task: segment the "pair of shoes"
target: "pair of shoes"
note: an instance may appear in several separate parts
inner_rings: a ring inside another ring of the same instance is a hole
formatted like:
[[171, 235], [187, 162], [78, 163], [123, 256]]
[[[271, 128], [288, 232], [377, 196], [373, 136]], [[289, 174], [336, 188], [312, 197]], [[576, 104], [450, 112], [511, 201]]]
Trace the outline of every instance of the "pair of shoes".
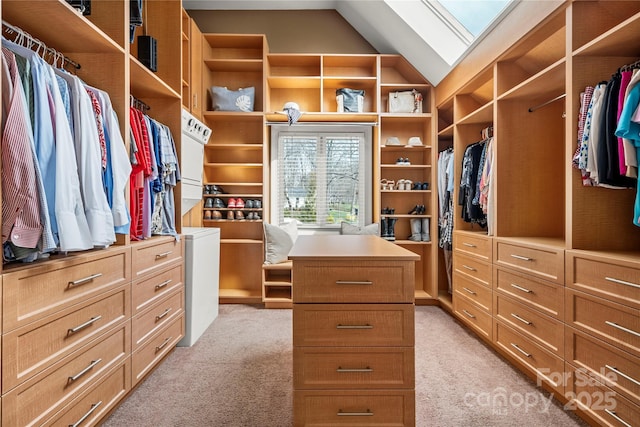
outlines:
[[396, 160], [396, 165], [409, 165], [411, 164], [409, 159], [407, 158], [403, 158], [401, 157]]
[[213, 208], [214, 206], [214, 199], [210, 198], [207, 198], [205, 199], [204, 208]]
[[260, 220], [261, 218], [259, 213], [257, 212], [249, 212], [247, 215], [246, 219], [249, 220]]
[[219, 198], [215, 197], [217, 198], [213, 198], [212, 205], [211, 207], [218, 208], [225, 208], [226, 206], [223, 200]]
[[258, 209], [262, 207], [261, 201], [259, 200], [247, 200], [244, 205], [245, 208], [250, 209]]
[[204, 212], [204, 220], [211, 220], [212, 218], [212, 211], [208, 210], [207, 210], [205, 211]]
[[398, 219], [391, 216], [395, 214], [395, 209], [386, 207], [381, 210], [382, 215], [381, 218], [381, 237], [386, 240], [395, 241], [395, 224]]
[[417, 218], [415, 219], [410, 219], [411, 235], [407, 238], [412, 241], [421, 241], [426, 242], [430, 241], [430, 218]]
[[223, 194], [224, 192], [222, 188], [222, 187], [212, 184], [205, 184], [203, 188], [203, 194]]
[[391, 180], [383, 179], [381, 181], [381, 190], [393, 190], [395, 185], [395, 181]]
[[426, 205], [416, 205], [412, 210], [408, 212], [408, 214], [413, 215], [422, 215], [424, 214], [426, 209], [425, 206]]
[[399, 179], [396, 185], [396, 190], [411, 190], [412, 186], [412, 181], [407, 179]]
[[412, 190], [428, 190], [429, 188], [429, 183], [427, 182], [422, 183], [420, 182], [416, 182], [413, 186]]
[[245, 203], [243, 199], [239, 198], [235, 199], [236, 198], [231, 198], [228, 200], [227, 207], [230, 208], [243, 208], [245, 207]]
[[213, 218], [210, 218], [214, 220], [218, 220], [222, 219], [222, 213], [220, 211], [216, 210], [215, 209], [212, 213], [211, 217]]

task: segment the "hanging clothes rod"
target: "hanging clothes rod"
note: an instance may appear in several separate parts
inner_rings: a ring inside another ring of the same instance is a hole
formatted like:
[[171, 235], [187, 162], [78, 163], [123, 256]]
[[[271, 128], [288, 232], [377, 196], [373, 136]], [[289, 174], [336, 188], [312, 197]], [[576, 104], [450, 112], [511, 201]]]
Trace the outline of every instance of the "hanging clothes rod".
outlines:
[[147, 111], [151, 109], [149, 105], [138, 99], [132, 95], [130, 95], [130, 106], [138, 109], [142, 111]]
[[528, 109], [529, 112], [533, 112], [540, 108], [541, 108], [547, 105], [551, 104], [551, 103], [564, 98], [566, 97], [566, 94], [562, 94], [550, 100], [536, 106], [532, 107]]
[[[72, 66], [76, 69], [80, 69], [81, 65], [67, 57], [57, 50], [47, 46], [44, 42], [34, 37], [22, 29], [2, 20], [3, 29], [9, 34], [17, 34], [13, 41], [16, 43], [33, 50], [34, 45], [36, 47], [35, 52], [45, 59], [45, 55], [50, 55], [53, 59], [55, 63], [59, 60]], [[25, 41], [29, 41], [29, 45], [25, 45]], [[39, 54], [42, 48], [43, 54]]]

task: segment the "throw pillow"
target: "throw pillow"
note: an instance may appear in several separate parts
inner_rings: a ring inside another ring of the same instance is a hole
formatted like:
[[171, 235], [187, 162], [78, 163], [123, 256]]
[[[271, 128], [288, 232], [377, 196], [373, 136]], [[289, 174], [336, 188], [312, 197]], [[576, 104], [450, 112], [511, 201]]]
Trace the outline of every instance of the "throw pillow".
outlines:
[[213, 86], [210, 89], [211, 92], [213, 111], [238, 111], [251, 112], [254, 108], [255, 88], [253, 87], [241, 88], [237, 90], [229, 90], [227, 87]]
[[354, 225], [348, 223], [343, 221], [341, 224], [340, 235], [378, 235], [378, 223], [373, 223], [362, 227]]
[[297, 222], [293, 221], [280, 225], [281, 226], [265, 223], [264, 224], [265, 264], [275, 264], [285, 262], [288, 260], [288, 255], [297, 237]]

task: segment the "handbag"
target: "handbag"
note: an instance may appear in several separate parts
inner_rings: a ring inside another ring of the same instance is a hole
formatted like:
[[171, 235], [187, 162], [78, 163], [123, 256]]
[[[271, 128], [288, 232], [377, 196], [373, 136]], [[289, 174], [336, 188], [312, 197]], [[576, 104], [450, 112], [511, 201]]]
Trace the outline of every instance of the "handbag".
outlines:
[[336, 90], [337, 112], [353, 112], [358, 113], [363, 112], [363, 108], [365, 91], [347, 88], [341, 88]]
[[414, 89], [410, 91], [404, 91], [390, 92], [388, 99], [388, 111], [391, 113], [422, 113], [422, 103], [423, 97], [421, 93]]
[[212, 105], [214, 111], [239, 111], [250, 112], [254, 110], [255, 87], [240, 88], [237, 90], [230, 90], [226, 87], [212, 86], [210, 90], [211, 91]]

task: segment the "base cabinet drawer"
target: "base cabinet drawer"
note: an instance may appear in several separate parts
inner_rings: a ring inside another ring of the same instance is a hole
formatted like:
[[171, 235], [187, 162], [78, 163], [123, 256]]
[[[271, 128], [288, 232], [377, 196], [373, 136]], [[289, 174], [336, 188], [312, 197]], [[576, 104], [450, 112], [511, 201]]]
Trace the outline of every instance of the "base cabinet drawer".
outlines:
[[636, 357], [585, 333], [566, 326], [566, 361], [576, 367], [576, 373], [581, 380], [587, 380], [592, 377], [617, 392], [624, 395], [636, 404], [640, 405], [640, 358]]
[[151, 277], [133, 282], [132, 287], [132, 314], [134, 316], [160, 300], [164, 299], [167, 295], [178, 288], [183, 286], [184, 280], [184, 265], [181, 263], [159, 271]]
[[5, 393], [12, 388], [50, 366], [124, 320], [130, 318], [130, 285], [126, 285], [111, 292], [89, 300], [87, 305], [83, 307], [74, 306], [60, 312], [58, 318], [46, 318], [42, 320], [14, 330], [4, 335], [2, 341], [2, 389]]
[[619, 304], [581, 292], [566, 288], [565, 296], [566, 306], [566, 316], [565, 323], [577, 329], [582, 330], [634, 355], [640, 357], [640, 310]]
[[565, 395], [569, 400], [565, 407], [571, 410], [579, 410], [584, 412], [600, 425], [607, 426], [636, 427], [640, 418], [640, 405], [634, 403], [614, 391], [608, 387], [592, 379], [586, 379], [575, 373], [575, 368], [567, 363], [568, 371], [571, 381], [568, 382]]
[[294, 427], [307, 426], [359, 426], [398, 427], [403, 426], [410, 427], [415, 426], [415, 390], [345, 391], [332, 390], [315, 391], [295, 390], [294, 395]]
[[293, 346], [414, 346], [414, 304], [295, 304], [293, 310]]
[[454, 298], [453, 304], [454, 312], [461, 321], [471, 327], [475, 331], [486, 339], [491, 340], [492, 336], [492, 318], [491, 313], [484, 310], [478, 306], [464, 298]]
[[457, 272], [453, 272], [453, 287], [455, 298], [462, 297], [472, 301], [486, 311], [491, 313], [492, 307], [492, 292], [491, 288], [482, 285]]
[[547, 280], [563, 285], [565, 277], [564, 266], [564, 249], [548, 246], [534, 246], [525, 242], [517, 242], [498, 239], [494, 239], [494, 248], [493, 253], [495, 265], [511, 268]]
[[355, 263], [351, 261], [300, 261], [294, 263], [292, 273], [296, 284], [293, 288], [293, 298], [296, 303], [413, 303], [415, 295], [414, 282], [415, 268], [413, 262], [399, 261], [359, 261]]
[[184, 335], [185, 326], [184, 315], [181, 315], [173, 320], [169, 325], [150, 338], [149, 341], [132, 354], [132, 386], [135, 386], [146, 374], [150, 372], [161, 359], [172, 350]]
[[145, 341], [157, 331], [169, 323], [176, 317], [184, 313], [184, 288], [181, 287], [171, 294], [167, 295], [165, 299], [158, 301], [146, 311], [132, 318], [133, 329], [132, 332], [132, 347], [133, 351], [137, 350]]
[[60, 413], [42, 425], [45, 426], [65, 427], [72, 426], [90, 426], [95, 425], [110, 412], [129, 391], [131, 388], [131, 373], [130, 358], [102, 380], [101, 380], [89, 391], [79, 399], [73, 402]]
[[136, 280], [154, 272], [154, 271], [168, 266], [173, 263], [179, 263], [183, 257], [183, 251], [184, 239], [177, 241], [171, 237], [157, 237], [151, 240], [132, 244], [132, 280]]
[[564, 357], [564, 324], [557, 320], [542, 314], [521, 303], [496, 293], [494, 296], [494, 302], [493, 309], [494, 317], [522, 333], [535, 342], [560, 357]]
[[473, 280], [487, 287], [491, 288], [492, 274], [491, 264], [481, 261], [475, 258], [454, 252], [453, 257], [453, 272], [459, 276], [467, 277], [471, 280]]
[[78, 353], [69, 360], [63, 360], [59, 366], [53, 366], [53, 370], [45, 375], [40, 375], [22, 384], [3, 396], [2, 403], [4, 407], [2, 420], [4, 425], [35, 425], [45, 420], [55, 413], [71, 400], [83, 392], [86, 387], [117, 365], [122, 363], [128, 358], [130, 347], [130, 322], [124, 322], [120, 327], [99, 338], [99, 341], [86, 348], [80, 349]]
[[486, 234], [482, 234], [459, 231], [454, 231], [453, 240], [453, 249], [454, 253], [458, 253], [463, 252], [483, 260], [490, 263], [492, 262], [492, 238], [487, 236]]
[[494, 344], [500, 349], [516, 360], [533, 374], [537, 383], [546, 383], [562, 395], [565, 389], [564, 378], [564, 363], [563, 359], [542, 348], [526, 337], [513, 329], [497, 320], [494, 326]]
[[411, 389], [415, 387], [415, 364], [413, 347], [381, 347], [359, 348], [294, 347], [294, 360], [293, 377], [295, 389], [355, 389], [378, 388], [398, 388]]

